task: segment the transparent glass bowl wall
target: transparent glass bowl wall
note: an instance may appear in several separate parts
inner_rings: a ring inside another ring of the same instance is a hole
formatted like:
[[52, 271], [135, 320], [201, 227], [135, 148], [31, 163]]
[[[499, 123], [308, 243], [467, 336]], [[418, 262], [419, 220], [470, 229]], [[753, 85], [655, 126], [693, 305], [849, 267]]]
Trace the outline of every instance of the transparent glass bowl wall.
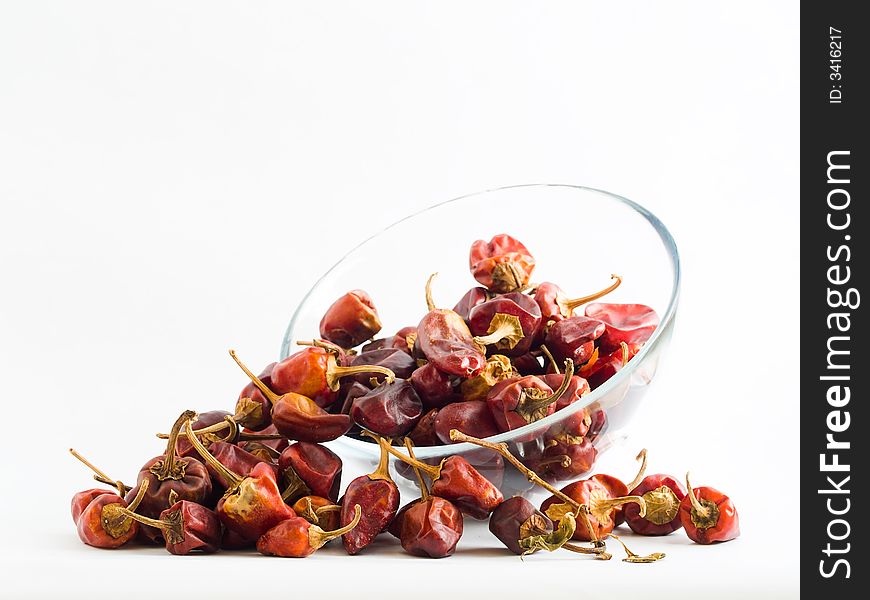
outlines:
[[[609, 285], [611, 272], [623, 276], [623, 284], [603, 301], [648, 304], [658, 312], [662, 322], [640, 352], [614, 377], [576, 403], [536, 423], [488, 439], [495, 442], [505, 441], [516, 453], [527, 454], [542, 446], [545, 433], [557, 431], [560, 424], [579, 410], [603, 408], [607, 415], [607, 431], [595, 441], [600, 451], [626, 428], [654, 377], [661, 356], [671, 336], [678, 301], [680, 277], [679, 257], [673, 238], [661, 222], [641, 205], [609, 193], [579, 186], [537, 184], [502, 188], [465, 196], [436, 205], [393, 224], [350, 251], [312, 286], [293, 316], [281, 347], [281, 359], [299, 349], [295, 341], [317, 338], [322, 313], [338, 297], [351, 289], [364, 289], [372, 296], [384, 326], [379, 336], [391, 335], [403, 326], [416, 325], [427, 311], [423, 288], [430, 273], [439, 272], [432, 288], [435, 304], [450, 309], [467, 290], [477, 284], [468, 270], [468, 253], [471, 242], [505, 232], [521, 240], [538, 261], [531, 282], [553, 281], [572, 297], [588, 294]], [[434, 464], [451, 454], [461, 454], [484, 469], [491, 458], [489, 451], [467, 444], [415, 448], [418, 457]], [[375, 465], [378, 445], [344, 436], [333, 445], [341, 455], [352, 454]], [[506, 493], [522, 493], [526, 487], [514, 477], [507, 477], [503, 489]]]

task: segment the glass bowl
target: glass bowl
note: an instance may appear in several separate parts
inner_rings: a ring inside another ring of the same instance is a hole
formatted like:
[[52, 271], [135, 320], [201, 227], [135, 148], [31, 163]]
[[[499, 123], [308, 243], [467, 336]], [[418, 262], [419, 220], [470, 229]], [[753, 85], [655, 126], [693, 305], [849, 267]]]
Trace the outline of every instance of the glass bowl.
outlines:
[[[371, 295], [383, 324], [381, 336], [391, 335], [404, 326], [416, 325], [427, 311], [423, 288], [430, 273], [439, 272], [432, 289], [436, 306], [450, 309], [469, 288], [478, 285], [468, 270], [468, 253], [471, 242], [505, 232], [521, 240], [537, 260], [531, 282], [554, 281], [571, 297], [586, 295], [609, 285], [612, 272], [624, 277], [620, 287], [600, 301], [649, 304], [661, 317], [660, 325], [635, 357], [613, 377], [579, 401], [537, 422], [488, 438], [491, 442], [507, 442], [514, 452], [528, 458], [541, 450], [545, 433], [550, 434], [579, 411], [605, 409], [607, 420], [606, 430], [594, 442], [600, 455], [614, 440], [622, 437], [656, 372], [662, 354], [672, 334], [680, 287], [679, 255], [673, 237], [657, 217], [636, 202], [604, 191], [573, 185], [533, 184], [499, 188], [448, 200], [400, 220], [353, 248], [315, 283], [296, 310], [287, 329], [281, 349], [281, 359], [298, 350], [297, 341], [319, 337], [319, 323], [324, 312], [337, 298], [351, 289], [364, 289]], [[496, 480], [502, 479], [491, 451], [466, 443], [414, 448], [418, 458], [432, 464], [458, 453]], [[329, 444], [343, 456], [351, 455], [375, 465], [379, 448], [373, 443], [345, 436]], [[505, 494], [522, 493], [529, 488], [525, 479], [505, 476], [501, 485]]]

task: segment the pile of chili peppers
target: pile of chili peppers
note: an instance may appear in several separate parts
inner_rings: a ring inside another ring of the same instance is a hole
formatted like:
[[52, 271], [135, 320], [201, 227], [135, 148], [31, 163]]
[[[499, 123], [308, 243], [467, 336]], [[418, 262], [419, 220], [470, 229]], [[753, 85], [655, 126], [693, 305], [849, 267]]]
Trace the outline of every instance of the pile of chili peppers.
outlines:
[[[609, 560], [606, 539], [615, 539], [625, 548], [627, 562], [652, 562], [665, 556], [657, 552], [642, 557], [630, 551], [613, 531], [623, 522], [640, 535], [666, 535], [681, 528], [699, 545], [730, 540], [740, 534], [734, 502], [713, 487], [695, 488], [665, 474], [644, 476], [647, 452], [640, 453], [641, 470], [630, 483], [604, 473], [577, 480], [591, 471], [597, 453], [594, 443], [608, 425], [603, 408], [579, 410], [544, 431], [518, 437], [509, 445], [484, 439], [540, 420], [576, 402], [622, 369], [640, 350], [659, 323], [655, 310], [643, 305], [594, 302], [620, 286], [620, 276], [602, 291], [571, 299], [554, 283], [529, 284], [536, 261], [523, 244], [505, 233], [471, 245], [469, 268], [480, 286], [471, 288], [452, 309], [437, 308], [432, 297], [433, 274], [425, 285], [428, 310], [418, 324], [374, 340], [382, 327], [373, 300], [362, 289], [348, 292], [328, 308], [320, 324], [320, 338], [300, 344], [304, 348], [254, 375], [233, 351], [229, 353], [248, 378], [233, 411], [182, 412], [166, 435], [166, 451], [142, 465], [133, 487], [112, 479], [76, 452], [70, 451], [95, 472], [95, 479], [115, 489], [89, 489], [73, 496], [72, 515], [81, 541], [92, 546], [113, 549], [134, 541], [165, 545], [168, 552], [179, 555], [251, 548], [270, 556], [305, 557], [338, 537], [349, 555], [363, 551], [380, 533], [389, 532], [412, 555], [436, 558], [452, 555], [462, 535], [464, 517], [489, 521], [489, 530], [510, 551], [520, 555], [561, 549]], [[349, 481], [341, 497], [342, 459], [321, 443], [349, 434], [378, 443], [380, 459], [375, 471]], [[505, 499], [501, 490], [506, 463], [552, 494], [538, 509], [522, 496]], [[476, 444], [480, 451], [450, 456], [436, 464], [416, 459], [413, 447], [458, 443]], [[399, 490], [389, 473], [389, 455], [398, 459], [397, 472], [417, 480], [421, 495], [402, 505]], [[559, 490], [553, 482], [575, 480]]]

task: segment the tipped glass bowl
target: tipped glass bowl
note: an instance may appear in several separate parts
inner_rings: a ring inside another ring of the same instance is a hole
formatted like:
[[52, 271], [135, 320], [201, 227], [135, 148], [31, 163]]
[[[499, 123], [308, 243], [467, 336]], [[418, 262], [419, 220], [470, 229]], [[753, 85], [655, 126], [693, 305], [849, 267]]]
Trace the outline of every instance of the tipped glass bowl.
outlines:
[[[600, 453], [627, 428], [656, 372], [659, 360], [671, 336], [679, 297], [680, 269], [678, 252], [671, 234], [653, 214], [635, 202], [604, 191], [572, 185], [535, 184], [499, 188], [449, 200], [402, 219], [352, 249], [314, 284], [295, 312], [285, 334], [281, 350], [282, 359], [299, 349], [295, 342], [319, 337], [319, 323], [325, 310], [341, 295], [353, 289], [365, 289], [374, 301], [383, 324], [379, 337], [392, 335], [404, 326], [416, 326], [427, 310], [423, 289], [430, 273], [439, 272], [433, 284], [433, 299], [439, 308], [451, 308], [469, 288], [478, 285], [468, 270], [469, 245], [477, 239], [489, 240], [494, 234], [507, 233], [520, 240], [537, 260], [531, 282], [554, 281], [572, 298], [607, 287], [612, 273], [623, 276], [621, 287], [599, 301], [646, 304], [657, 310], [662, 322], [636, 356], [618, 373], [581, 400], [537, 422], [487, 439], [493, 442], [506, 442], [513, 451], [528, 458], [541, 450], [545, 434], [549, 435], [579, 411], [605, 409], [607, 420], [606, 430], [594, 442]], [[494, 453], [467, 443], [414, 448], [418, 458], [434, 465], [451, 454], [461, 454], [497, 482], [501, 477], [492, 469]], [[378, 444], [345, 436], [331, 444], [340, 453], [377, 463]], [[525, 492], [529, 484], [507, 472], [502, 488], [505, 495]]]

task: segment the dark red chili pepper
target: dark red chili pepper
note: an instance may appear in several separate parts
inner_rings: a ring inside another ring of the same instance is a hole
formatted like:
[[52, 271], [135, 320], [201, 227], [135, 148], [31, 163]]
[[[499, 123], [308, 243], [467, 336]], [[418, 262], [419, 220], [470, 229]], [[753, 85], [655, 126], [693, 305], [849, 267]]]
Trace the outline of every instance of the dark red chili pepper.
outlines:
[[[251, 381], [243, 389], [240, 393], [236, 404], [234, 417], [238, 424], [252, 431], [260, 431], [268, 427], [271, 423], [271, 403]], [[266, 386], [272, 388], [271, 375], [277, 363], [273, 362], [265, 367], [258, 377]], [[194, 422], [194, 429], [200, 428], [198, 424]]]
[[[201, 442], [207, 447], [215, 441], [222, 441], [235, 442], [233, 435], [238, 434], [238, 429], [231, 427], [227, 419], [234, 417], [231, 413], [221, 410], [215, 410], [197, 414], [191, 425], [197, 433]], [[189, 457], [197, 458], [198, 455], [185, 436], [178, 436], [176, 444], [177, 455], [184, 458]], [[219, 425], [220, 429], [210, 430]], [[157, 436], [163, 438], [162, 434]]]
[[[397, 348], [384, 348], [376, 350], [369, 350], [349, 358], [349, 366], [380, 367], [388, 369], [395, 378], [408, 379], [417, 367], [417, 363], [407, 352]], [[369, 386], [374, 375], [377, 375], [368, 369], [357, 375], [353, 375], [352, 379]], [[379, 383], [383, 381], [384, 377], [376, 377]]]
[[493, 386], [487, 396], [487, 404], [500, 431], [509, 431], [539, 420], [553, 413], [555, 404], [568, 388], [573, 376], [574, 366], [569, 358], [565, 363], [565, 373], [558, 388], [554, 390], [535, 375], [505, 380]]
[[267, 456], [274, 458], [290, 445], [288, 439], [280, 433], [274, 425], [270, 424], [269, 426], [255, 433], [258, 435], [267, 436], [275, 436], [273, 440], [265, 437], [258, 439], [253, 439], [255, 435], [249, 435], [249, 430], [243, 430], [240, 435], [241, 440], [238, 445], [243, 448], [254, 454], [258, 454], [255, 449], [262, 446], [268, 447], [271, 450], [266, 452]]
[[610, 276], [617, 281], [599, 292], [569, 300], [559, 286], [550, 282], [544, 282], [538, 285], [535, 291], [534, 300], [539, 306], [544, 324], [550, 321], [557, 322], [572, 317], [575, 309], [582, 305], [593, 301], [608, 294], [617, 288], [622, 283], [622, 278], [615, 274]]
[[600, 344], [603, 352], [612, 352], [618, 350], [622, 342], [631, 345], [641, 345], [648, 340], [659, 323], [659, 318], [656, 312], [650, 307], [639, 304], [626, 304], [597, 303], [586, 306], [585, 311], [586, 316], [605, 322], [606, 329], [600, 340]]
[[279, 472], [283, 475], [288, 468], [292, 468], [296, 475], [305, 483], [311, 494], [327, 498], [334, 503], [338, 500], [338, 495], [341, 479], [343, 465], [340, 457], [326, 447], [319, 444], [304, 442], [296, 442], [288, 447], [281, 455], [278, 462]]
[[351, 416], [356, 424], [373, 432], [390, 437], [400, 436], [408, 433], [422, 416], [423, 412], [422, 402], [411, 384], [408, 380], [397, 379], [393, 382], [381, 384], [367, 394], [354, 400], [351, 410]]
[[257, 542], [257, 550], [262, 554], [282, 557], [301, 558], [307, 557], [331, 540], [346, 534], [354, 529], [361, 520], [361, 508], [358, 504], [354, 506], [354, 517], [347, 525], [332, 531], [326, 531], [301, 517], [293, 517], [283, 521], [270, 529], [261, 536]]
[[458, 314], [451, 310], [436, 308], [431, 295], [431, 285], [434, 274], [427, 280], [426, 291], [427, 306], [429, 310], [417, 327], [417, 337], [416, 342], [427, 360], [432, 363], [440, 370], [448, 374], [466, 378], [476, 376], [487, 362], [480, 346], [475, 343], [466, 323]]
[[518, 374], [525, 375], [540, 375], [546, 373], [546, 368], [542, 365], [539, 354], [533, 351], [518, 357], [513, 357], [511, 360], [513, 368]]
[[489, 530], [514, 554], [521, 555], [525, 553], [525, 549], [520, 546], [520, 540], [531, 535], [547, 534], [553, 531], [552, 521], [545, 515], [534, 507], [531, 502], [521, 496], [514, 496], [501, 503], [492, 513], [489, 523]]
[[[357, 398], [368, 394], [372, 388], [360, 382], [353, 381], [343, 383], [339, 393], [339, 400], [341, 403], [341, 407], [338, 413], [349, 415], [352, 407], [353, 401]], [[332, 411], [334, 413], [334, 404]]]
[[[572, 538], [576, 540], [593, 541], [602, 539], [612, 532], [615, 525], [613, 514], [615, 508], [630, 502], [640, 503], [643, 514], [644, 502], [642, 498], [633, 496], [613, 497], [608, 489], [598, 481], [594, 479], [587, 479], [572, 483], [561, 489], [562, 493], [572, 498], [576, 503], [588, 506], [589, 510], [589, 523], [584, 526], [577, 527]], [[554, 496], [544, 501], [540, 509], [556, 524], [566, 511], [575, 512], [576, 508], [564, 503], [562, 499]]]
[[521, 242], [506, 234], [500, 234], [495, 236], [488, 242], [477, 240], [471, 246], [469, 258], [469, 267], [474, 278], [491, 291], [501, 293], [510, 292], [521, 288], [527, 284], [535, 265], [535, 259]]
[[391, 447], [387, 441], [377, 438], [383, 448], [404, 462], [418, 468], [429, 476], [433, 481], [431, 493], [454, 503], [465, 514], [476, 519], [484, 520], [503, 499], [502, 493], [487, 479], [482, 475], [462, 456], [454, 455], [445, 459], [437, 466], [429, 465], [404, 454]]
[[509, 356], [519, 356], [528, 353], [543, 324], [539, 305], [529, 296], [518, 291], [497, 296], [474, 307], [469, 313], [468, 326], [478, 344], [494, 349], [500, 353]]
[[358, 289], [349, 292], [340, 297], [328, 308], [321, 321], [319, 329], [321, 337], [344, 348], [352, 348], [371, 338], [379, 332], [382, 326], [377, 311], [369, 294], [363, 290]]
[[[222, 464], [231, 471], [246, 476], [259, 464], [266, 464], [276, 469], [274, 462], [269, 459], [260, 458], [236, 445], [225, 442], [213, 442], [208, 448], [209, 452]], [[230, 483], [223, 478], [222, 473], [217, 471], [208, 464], [205, 465], [214, 483], [224, 489], [228, 488]]]
[[558, 321], [550, 327], [546, 335], [546, 344], [550, 351], [559, 359], [571, 358], [576, 364], [581, 365], [587, 362], [595, 349], [595, 341], [605, 332], [605, 326], [603, 322], [585, 316], [577, 316]]
[[[578, 411], [551, 428], [548, 434], [553, 437], [561, 435], [568, 435], [576, 437], [584, 437], [589, 430], [592, 420], [586, 409]], [[590, 387], [587, 381], [581, 377], [574, 375], [571, 379], [566, 390], [559, 398], [554, 405], [554, 411], [559, 411], [578, 401], [584, 396], [590, 392]], [[551, 388], [557, 389], [563, 378], [561, 373], [542, 375], [541, 380]]]
[[606, 412], [603, 408], [591, 409], [590, 417], [591, 421], [586, 437], [593, 442], [602, 434], [607, 430], [607, 417]]
[[[160, 513], [178, 500], [186, 500], [197, 503], [205, 503], [212, 493], [212, 483], [211, 478], [204, 464], [193, 457], [179, 458], [176, 452], [176, 442], [183, 426], [196, 416], [194, 411], [185, 411], [176, 420], [169, 435], [165, 454], [149, 460], [139, 472], [136, 486], [127, 495], [128, 500], [134, 497], [145, 479], [149, 481], [148, 488], [138, 509], [141, 514], [147, 517], [156, 518]], [[145, 528], [142, 533], [155, 542], [161, 542], [161, 531], [153, 528]], [[170, 497], [174, 492], [174, 500], [170, 503]]]
[[298, 393], [290, 392], [279, 396], [263, 384], [237, 357], [234, 351], [230, 351], [231, 356], [260, 390], [272, 403], [272, 422], [279, 432], [288, 438], [311, 442], [323, 442], [335, 439], [348, 432], [351, 426], [351, 420], [349, 415], [328, 413], [309, 398]]
[[532, 462], [531, 467], [543, 477], [548, 480], [556, 481], [572, 479], [583, 475], [591, 470], [597, 457], [597, 450], [587, 438], [565, 434], [561, 434], [548, 440], [539, 460]]
[[199, 441], [188, 422], [185, 429], [188, 438], [200, 454], [211, 467], [216, 470], [229, 485], [225, 494], [218, 502], [215, 512], [226, 527], [233, 530], [243, 538], [254, 540], [282, 520], [295, 516], [293, 510], [284, 503], [277, 485], [274, 467], [263, 463], [256, 465], [248, 476], [244, 477], [232, 472], [214, 458], [211, 454]]
[[460, 315], [466, 322], [469, 320], [469, 312], [475, 307], [490, 299], [491, 295], [486, 288], [480, 287], [474, 287], [469, 290], [457, 303], [452, 310]]
[[385, 348], [393, 348], [401, 350], [411, 355], [416, 337], [416, 326], [408, 326], [400, 329], [392, 336], [373, 340], [362, 347], [362, 353]]
[[312, 524], [317, 525], [325, 530], [339, 529], [341, 506], [336, 504], [330, 499], [319, 496], [308, 495], [298, 499], [292, 506], [295, 513], [300, 517], [304, 518]]
[[409, 379], [423, 404], [424, 409], [439, 408], [461, 399], [457, 384], [457, 378], [439, 370], [433, 363], [428, 363], [414, 370]]
[[455, 429], [468, 432], [478, 437], [484, 438], [498, 434], [500, 431], [486, 402], [478, 401], [469, 401], [450, 404], [439, 410], [434, 422], [434, 431], [440, 443], [447, 444], [453, 443], [450, 438], [450, 430]]
[[344, 547], [348, 554], [355, 555], [372, 542], [376, 536], [386, 529], [395, 517], [399, 507], [400, 494], [398, 488], [389, 475], [389, 464], [387, 452], [382, 444], [378, 466], [371, 474], [361, 476], [351, 481], [346, 490], [342, 501], [341, 522], [344, 526], [352, 522], [350, 506], [360, 505], [364, 509], [359, 524], [353, 529], [342, 536]]
[[125, 508], [119, 509], [123, 515], [162, 532], [167, 551], [176, 555], [187, 555], [195, 552], [206, 553], [216, 552], [220, 548], [223, 529], [221, 523], [215, 512], [197, 503], [181, 500], [160, 513], [158, 520], [146, 517]]
[[732, 500], [726, 495], [712, 487], [706, 487], [692, 488], [687, 473], [686, 482], [688, 492], [681, 502], [679, 512], [679, 518], [689, 538], [696, 543], [705, 544], [728, 541], [738, 537], [740, 533], [738, 513]]
[[[421, 498], [405, 506], [397, 515], [393, 525], [398, 524], [398, 537], [404, 550], [413, 555], [434, 558], [441, 558], [452, 555], [463, 532], [463, 517], [459, 509], [451, 502], [443, 498], [430, 494], [420, 470], [414, 468], [421, 491]], [[406, 439], [405, 444], [410, 457], [415, 458], [412, 443]], [[395, 535], [395, 531], [391, 529], [391, 533]]]
[[637, 505], [629, 504], [624, 507], [625, 521], [634, 532], [644, 535], [666, 535], [682, 527], [679, 515], [680, 503], [687, 493], [681, 482], [668, 475], [656, 474], [646, 476], [639, 485], [631, 490], [629, 494], [643, 497], [646, 504], [646, 513], [644, 517], [640, 517]]
[[415, 445], [420, 446], [431, 446], [438, 445], [442, 443], [436, 432], [435, 426], [439, 409], [432, 409], [424, 414], [411, 431], [407, 437], [412, 440]]
[[487, 358], [487, 362], [478, 375], [472, 378], [463, 380], [459, 386], [463, 401], [485, 401], [490, 389], [499, 382], [519, 376], [509, 358], [502, 355], [496, 354]]

